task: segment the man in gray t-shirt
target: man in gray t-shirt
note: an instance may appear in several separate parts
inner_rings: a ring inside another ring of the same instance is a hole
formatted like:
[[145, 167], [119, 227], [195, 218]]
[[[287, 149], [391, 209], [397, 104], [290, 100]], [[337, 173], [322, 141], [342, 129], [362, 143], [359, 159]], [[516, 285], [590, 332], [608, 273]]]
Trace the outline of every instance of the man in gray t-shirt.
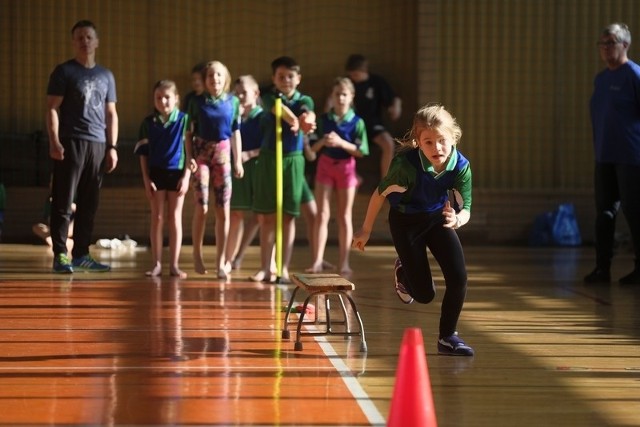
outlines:
[[[111, 71], [95, 63], [95, 52], [99, 44], [95, 25], [89, 21], [78, 21], [71, 31], [75, 57], [57, 66], [50, 76], [47, 92], [47, 107], [46, 120], [49, 139], [49, 150], [53, 163], [52, 197], [50, 225], [54, 256], [53, 272], [70, 274], [76, 271], [110, 271], [110, 266], [99, 263], [92, 258], [89, 252], [92, 236], [94, 220], [98, 205], [100, 189], [104, 170], [109, 173], [115, 169], [118, 159], [116, 148], [118, 133], [118, 117], [116, 109], [116, 94], [115, 81]], [[74, 198], [76, 205], [72, 258], [68, 258], [66, 241]]]

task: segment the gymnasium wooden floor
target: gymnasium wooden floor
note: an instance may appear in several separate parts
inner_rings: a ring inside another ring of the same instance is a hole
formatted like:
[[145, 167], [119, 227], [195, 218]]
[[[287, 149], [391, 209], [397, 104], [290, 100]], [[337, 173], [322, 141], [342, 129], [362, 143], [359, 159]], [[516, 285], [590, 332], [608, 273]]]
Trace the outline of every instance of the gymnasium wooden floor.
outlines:
[[[152, 280], [142, 276], [150, 261], [146, 250], [94, 250], [94, 256], [113, 265], [113, 272], [99, 274], [51, 275], [51, 254], [46, 246], [0, 244], [0, 424], [10, 426], [43, 425], [87, 425], [344, 426], [386, 425], [403, 331], [410, 327], [422, 328], [438, 426], [640, 426], [640, 287], [602, 286], [585, 288], [580, 279], [593, 266], [592, 248], [566, 248], [466, 247], [466, 254], [470, 280], [466, 305], [459, 324], [460, 335], [477, 350], [474, 358], [439, 357], [435, 349], [442, 287], [434, 304], [404, 306], [396, 297], [391, 284], [394, 253], [391, 247], [373, 247], [352, 256], [354, 297], [364, 321], [369, 352], [359, 353], [359, 338], [305, 337], [303, 351], [294, 351], [292, 341], [281, 340], [283, 309], [293, 287], [254, 283], [245, 280], [257, 267], [257, 248], [252, 247], [243, 265], [227, 283], [193, 273], [189, 246], [183, 249], [182, 264], [190, 274], [187, 280]], [[615, 280], [632, 268], [631, 253], [617, 255], [614, 272]], [[295, 250], [292, 271], [301, 271], [308, 265], [309, 249], [301, 246]], [[326, 259], [336, 262], [336, 248], [330, 248]], [[207, 248], [208, 260], [213, 260], [214, 248]]]

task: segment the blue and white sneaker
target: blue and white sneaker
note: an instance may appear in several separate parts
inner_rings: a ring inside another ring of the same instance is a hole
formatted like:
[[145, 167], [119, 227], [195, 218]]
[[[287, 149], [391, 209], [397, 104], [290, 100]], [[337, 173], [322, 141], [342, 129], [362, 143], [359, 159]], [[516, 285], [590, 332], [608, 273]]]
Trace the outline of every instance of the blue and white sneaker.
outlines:
[[453, 335], [439, 339], [437, 344], [438, 348], [438, 354], [442, 355], [459, 356], [474, 356], [474, 350], [469, 346], [458, 336], [457, 331]]
[[72, 274], [74, 271], [71, 261], [67, 255], [67, 254], [60, 253], [55, 256], [53, 262], [53, 272], [60, 274]]
[[403, 284], [399, 280], [398, 276], [399, 274], [399, 269], [403, 266], [399, 258], [396, 258], [394, 268], [395, 290], [400, 300], [405, 304], [410, 304], [415, 300], [408, 292]]
[[94, 272], [105, 272], [110, 271], [111, 267], [109, 265], [98, 263], [89, 253], [79, 258], [73, 258], [72, 263], [73, 269], [77, 271]]

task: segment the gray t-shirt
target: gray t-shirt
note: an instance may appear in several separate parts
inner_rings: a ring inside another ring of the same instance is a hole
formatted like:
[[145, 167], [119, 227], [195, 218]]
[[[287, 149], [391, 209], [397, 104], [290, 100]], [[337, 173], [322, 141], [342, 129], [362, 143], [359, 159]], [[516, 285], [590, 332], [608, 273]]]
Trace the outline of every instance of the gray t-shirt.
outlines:
[[106, 106], [108, 102], [117, 102], [115, 80], [111, 71], [97, 64], [92, 68], [86, 68], [73, 59], [57, 66], [51, 74], [47, 90], [47, 95], [60, 96], [64, 98], [60, 107], [59, 130], [60, 139], [72, 138], [105, 143], [106, 139]]

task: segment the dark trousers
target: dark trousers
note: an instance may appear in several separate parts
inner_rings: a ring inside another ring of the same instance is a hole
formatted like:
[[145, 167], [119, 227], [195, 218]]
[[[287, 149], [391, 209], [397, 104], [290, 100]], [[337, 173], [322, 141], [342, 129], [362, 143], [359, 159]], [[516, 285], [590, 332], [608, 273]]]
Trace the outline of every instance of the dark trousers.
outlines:
[[640, 166], [606, 163], [596, 163], [594, 177], [596, 213], [595, 234], [596, 262], [598, 267], [608, 271], [610, 268], [613, 255], [616, 219], [620, 206], [628, 223], [635, 252], [635, 267], [640, 269]]
[[54, 254], [67, 253], [67, 248], [66, 244], [72, 212], [72, 202], [76, 202], [76, 211], [74, 217], [74, 241], [72, 256], [76, 258], [88, 254], [91, 242], [94, 224], [94, 219], [99, 203], [99, 191], [102, 183], [103, 173], [103, 163], [105, 155], [105, 144], [81, 140], [74, 139], [61, 141], [64, 148], [64, 159], [60, 161], [53, 160], [52, 196], [50, 226]]
[[439, 330], [440, 337], [450, 336], [456, 331], [457, 323], [466, 297], [467, 281], [467, 275], [463, 250], [457, 234], [453, 229], [443, 227], [444, 219], [441, 212], [412, 214], [404, 214], [392, 208], [389, 213], [389, 223], [393, 242], [403, 267], [399, 278], [416, 302], [427, 304], [435, 298], [435, 288], [427, 254], [427, 248], [429, 249], [441, 268], [445, 282], [445, 291], [442, 303]]

